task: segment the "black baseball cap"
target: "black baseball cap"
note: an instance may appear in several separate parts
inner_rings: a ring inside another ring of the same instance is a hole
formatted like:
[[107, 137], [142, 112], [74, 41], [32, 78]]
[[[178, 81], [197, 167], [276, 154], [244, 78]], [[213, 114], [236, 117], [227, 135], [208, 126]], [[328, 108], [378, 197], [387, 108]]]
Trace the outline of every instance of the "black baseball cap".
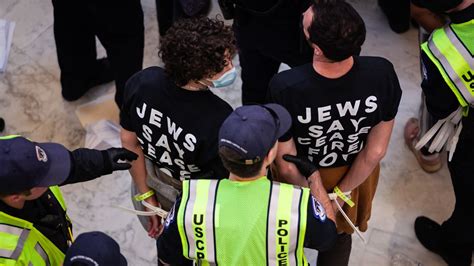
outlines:
[[424, 8], [426, 8], [430, 10], [438, 13], [442, 13], [452, 9], [456, 7], [460, 4], [461, 4], [463, 0], [412, 0], [412, 3], [417, 6]]
[[278, 139], [289, 130], [292, 122], [291, 117], [287, 110], [283, 106], [276, 104], [267, 104], [265, 105], [248, 105], [240, 107], [230, 114], [228, 118], [223, 123], [219, 132], [219, 147], [224, 146], [234, 150], [241, 156], [243, 164], [250, 165], [263, 160]]
[[55, 143], [37, 143], [20, 136], [12, 136], [0, 138], [0, 193], [5, 194], [16, 193], [28, 190], [35, 187], [48, 187], [61, 184], [68, 178], [71, 167], [71, 160], [69, 151], [63, 145]]
[[102, 232], [95, 231], [93, 232], [89, 232], [79, 235], [71, 246], [67, 251], [63, 265], [66, 266], [70, 266], [76, 263], [79, 264], [91, 266], [107, 266], [111, 265], [116, 266], [127, 266], [127, 261], [120, 251], [120, 247], [116, 241], [106, 234]]

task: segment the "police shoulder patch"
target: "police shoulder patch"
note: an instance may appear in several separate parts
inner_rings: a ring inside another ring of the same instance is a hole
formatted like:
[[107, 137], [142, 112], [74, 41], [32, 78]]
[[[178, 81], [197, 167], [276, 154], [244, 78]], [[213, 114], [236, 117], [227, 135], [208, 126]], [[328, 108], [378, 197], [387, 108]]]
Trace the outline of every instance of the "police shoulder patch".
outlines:
[[324, 222], [326, 219], [327, 218], [325, 210], [323, 206], [312, 196], [311, 195], [312, 206], [313, 211], [313, 215], [314, 217], [322, 222]]

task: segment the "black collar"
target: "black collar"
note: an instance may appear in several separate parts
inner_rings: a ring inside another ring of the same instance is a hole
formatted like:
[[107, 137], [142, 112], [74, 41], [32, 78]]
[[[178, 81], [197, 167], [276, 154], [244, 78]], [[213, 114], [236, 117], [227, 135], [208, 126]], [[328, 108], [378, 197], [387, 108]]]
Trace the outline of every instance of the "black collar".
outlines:
[[470, 6], [460, 11], [455, 12], [448, 14], [450, 18], [452, 23], [458, 24], [466, 22], [471, 20], [474, 19], [474, 4], [471, 4]]

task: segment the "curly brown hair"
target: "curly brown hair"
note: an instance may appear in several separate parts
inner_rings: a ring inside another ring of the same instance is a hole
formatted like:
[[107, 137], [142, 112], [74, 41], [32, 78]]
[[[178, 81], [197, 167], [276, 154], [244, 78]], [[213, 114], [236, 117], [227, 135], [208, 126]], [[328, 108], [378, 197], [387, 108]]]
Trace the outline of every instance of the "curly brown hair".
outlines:
[[235, 39], [232, 29], [221, 21], [217, 19], [212, 19], [205, 17], [196, 18], [182, 19], [174, 23], [161, 40], [161, 45], [159, 54], [163, 61], [165, 66], [165, 70], [168, 75], [178, 86], [182, 86], [193, 80], [198, 80], [212, 76], [222, 71], [227, 64], [226, 57], [227, 52], [232, 57], [235, 53]]

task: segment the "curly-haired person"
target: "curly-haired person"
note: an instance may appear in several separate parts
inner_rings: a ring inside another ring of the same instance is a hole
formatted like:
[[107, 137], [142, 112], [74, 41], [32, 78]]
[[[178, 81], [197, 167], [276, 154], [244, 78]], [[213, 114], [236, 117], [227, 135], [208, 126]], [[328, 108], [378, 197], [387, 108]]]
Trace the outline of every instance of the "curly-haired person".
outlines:
[[[209, 88], [219, 88], [229, 86], [236, 79], [236, 72], [231, 60], [235, 52], [235, 42], [232, 30], [221, 21], [207, 18], [182, 19], [173, 25], [162, 39], [159, 53], [164, 63], [164, 69], [159, 67], [151, 67], [138, 72], [128, 80], [124, 95], [124, 102], [120, 110], [121, 138], [123, 146], [139, 154], [139, 158], [133, 163], [130, 172], [134, 182], [133, 188], [138, 196], [133, 198], [135, 203], [144, 200], [154, 206], [161, 205], [165, 210], [169, 210], [181, 188], [181, 180], [201, 178], [228, 178], [228, 172], [222, 165], [218, 155], [217, 142], [218, 131], [222, 123], [233, 110], [230, 105], [210, 91]], [[158, 237], [161, 227], [157, 216], [153, 216], [146, 221], [149, 237]]]
[[[356, 204], [351, 207], [339, 198], [337, 200], [353, 224], [362, 231], [366, 231], [371, 212], [371, 207], [379, 176], [379, 162], [384, 156], [388, 145], [401, 96], [401, 90], [393, 65], [384, 58], [367, 56], [357, 56], [365, 39], [366, 32], [364, 22], [352, 6], [343, 0], [316, 0], [304, 14], [303, 21], [303, 29], [309, 44], [313, 50], [313, 62], [281, 73], [276, 75], [270, 83], [269, 100], [282, 105], [289, 111], [293, 120], [292, 128], [279, 139], [279, 148], [275, 168], [284, 181], [305, 186], [306, 180], [293, 165], [283, 160], [282, 155], [288, 153], [309, 159], [320, 171], [323, 184], [328, 192], [338, 191], [351, 192], [351, 199]], [[317, 265], [348, 265], [351, 248], [351, 235], [354, 231], [333, 202], [339, 236], [333, 248], [319, 253]]]

